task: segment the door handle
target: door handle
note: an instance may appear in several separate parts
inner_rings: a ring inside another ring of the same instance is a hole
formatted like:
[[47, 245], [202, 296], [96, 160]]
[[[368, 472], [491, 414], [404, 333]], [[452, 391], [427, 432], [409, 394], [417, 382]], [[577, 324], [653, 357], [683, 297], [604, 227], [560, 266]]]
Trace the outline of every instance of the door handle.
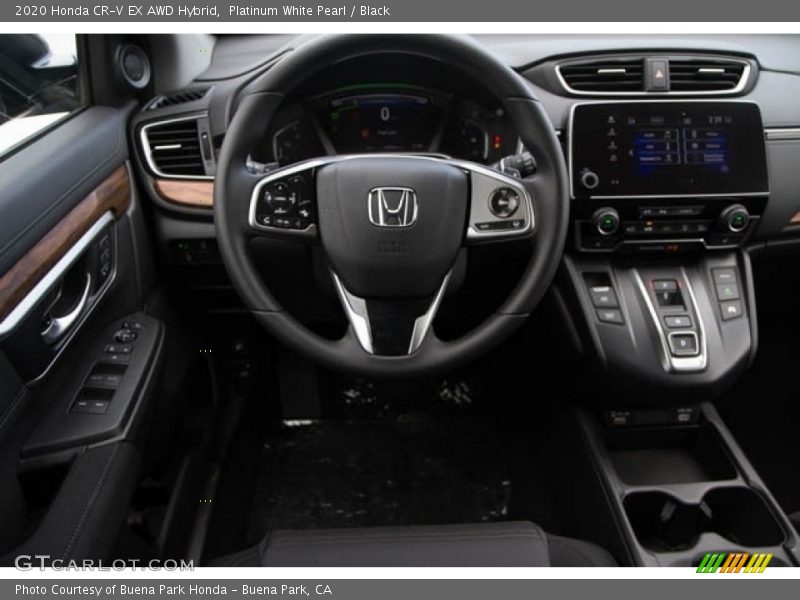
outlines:
[[86, 275], [86, 282], [81, 295], [78, 301], [72, 309], [66, 314], [59, 317], [51, 317], [46, 327], [41, 335], [44, 341], [48, 344], [54, 344], [64, 336], [74, 325], [82, 314], [88, 303], [91, 294], [92, 278], [88, 272]]

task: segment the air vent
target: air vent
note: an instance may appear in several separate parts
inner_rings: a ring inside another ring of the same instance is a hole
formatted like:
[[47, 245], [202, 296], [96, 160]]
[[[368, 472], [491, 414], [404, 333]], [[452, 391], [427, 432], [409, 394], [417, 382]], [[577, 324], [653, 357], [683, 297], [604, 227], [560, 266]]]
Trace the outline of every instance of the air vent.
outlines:
[[644, 84], [643, 67], [643, 62], [642, 58], [630, 59], [607, 59], [579, 62], [570, 62], [561, 64], [557, 68], [565, 86], [568, 90], [580, 93], [597, 93], [642, 92]]
[[142, 131], [142, 139], [151, 169], [159, 176], [197, 177], [206, 175], [205, 166], [201, 148], [198, 118], [185, 118], [146, 125]]
[[148, 106], [147, 110], [152, 110], [182, 104], [199, 100], [203, 98], [209, 91], [210, 87], [200, 87], [187, 89], [156, 97]]
[[669, 61], [671, 92], [735, 92], [742, 88], [746, 82], [746, 72], [750, 70], [747, 62], [723, 59], [706, 59], [698, 58], [678, 59], [674, 58]]

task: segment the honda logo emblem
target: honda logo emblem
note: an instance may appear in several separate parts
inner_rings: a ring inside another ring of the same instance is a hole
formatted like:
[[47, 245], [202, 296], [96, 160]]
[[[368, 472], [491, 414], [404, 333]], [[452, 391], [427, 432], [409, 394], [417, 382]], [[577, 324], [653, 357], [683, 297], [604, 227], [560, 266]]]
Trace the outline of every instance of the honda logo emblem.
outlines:
[[368, 214], [370, 222], [374, 225], [380, 227], [393, 227], [400, 228], [413, 226], [417, 219], [418, 209], [418, 199], [414, 189], [403, 187], [383, 187], [371, 189], [368, 196]]

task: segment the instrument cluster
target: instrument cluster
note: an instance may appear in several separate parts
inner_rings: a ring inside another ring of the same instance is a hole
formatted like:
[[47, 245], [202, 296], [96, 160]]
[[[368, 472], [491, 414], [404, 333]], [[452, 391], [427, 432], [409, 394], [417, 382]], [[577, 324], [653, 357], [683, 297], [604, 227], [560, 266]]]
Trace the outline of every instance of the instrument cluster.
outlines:
[[393, 84], [371, 84], [340, 89], [281, 108], [255, 159], [264, 162], [276, 162], [283, 166], [310, 158], [329, 155], [385, 152], [442, 154], [483, 164], [489, 164], [517, 151], [517, 138], [510, 120], [500, 107], [487, 107], [468, 99], [456, 98], [449, 94], [416, 86]]

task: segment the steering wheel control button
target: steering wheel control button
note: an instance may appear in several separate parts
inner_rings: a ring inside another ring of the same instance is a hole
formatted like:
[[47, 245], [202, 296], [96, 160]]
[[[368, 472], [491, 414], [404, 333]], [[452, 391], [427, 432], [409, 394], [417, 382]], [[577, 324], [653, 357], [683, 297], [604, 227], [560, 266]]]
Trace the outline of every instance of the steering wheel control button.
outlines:
[[518, 209], [520, 205], [520, 198], [518, 192], [511, 188], [507, 187], [503, 187], [494, 191], [490, 197], [489, 202], [489, 207], [492, 213], [497, 217], [505, 219], [511, 217]]
[[620, 226], [620, 218], [618, 212], [612, 208], [600, 208], [592, 216], [592, 222], [594, 227], [599, 234], [603, 236], [612, 235], [617, 232]]
[[619, 308], [618, 300], [615, 291], [609, 286], [594, 286], [589, 289], [592, 302], [595, 308]]
[[600, 321], [604, 323], [617, 324], [624, 324], [624, 319], [621, 312], [618, 308], [610, 308], [606, 309], [597, 309], [597, 316]]
[[314, 217], [312, 197], [309, 191], [309, 186], [305, 177], [301, 175], [296, 175], [265, 184], [253, 218], [254, 223], [260, 226], [283, 229], [305, 230], [313, 223]]
[[742, 316], [743, 312], [742, 304], [740, 300], [724, 301], [720, 303], [720, 308], [723, 320], [725, 321], [734, 319]]
[[127, 329], [121, 329], [116, 332], [114, 336], [115, 341], [119, 342], [121, 344], [128, 344], [136, 340], [138, 335], [135, 331], [125, 328]]
[[678, 357], [696, 356], [699, 352], [697, 335], [693, 332], [688, 332], [684, 333], [671, 333], [669, 336], [670, 349], [673, 356]]
[[692, 321], [690, 316], [686, 315], [671, 315], [664, 317], [664, 321], [666, 326], [671, 329], [689, 329], [692, 325]]
[[514, 220], [505, 221], [481, 222], [475, 224], [475, 228], [479, 231], [517, 230], [520, 230], [524, 228], [525, 221], [521, 219], [516, 219]]

